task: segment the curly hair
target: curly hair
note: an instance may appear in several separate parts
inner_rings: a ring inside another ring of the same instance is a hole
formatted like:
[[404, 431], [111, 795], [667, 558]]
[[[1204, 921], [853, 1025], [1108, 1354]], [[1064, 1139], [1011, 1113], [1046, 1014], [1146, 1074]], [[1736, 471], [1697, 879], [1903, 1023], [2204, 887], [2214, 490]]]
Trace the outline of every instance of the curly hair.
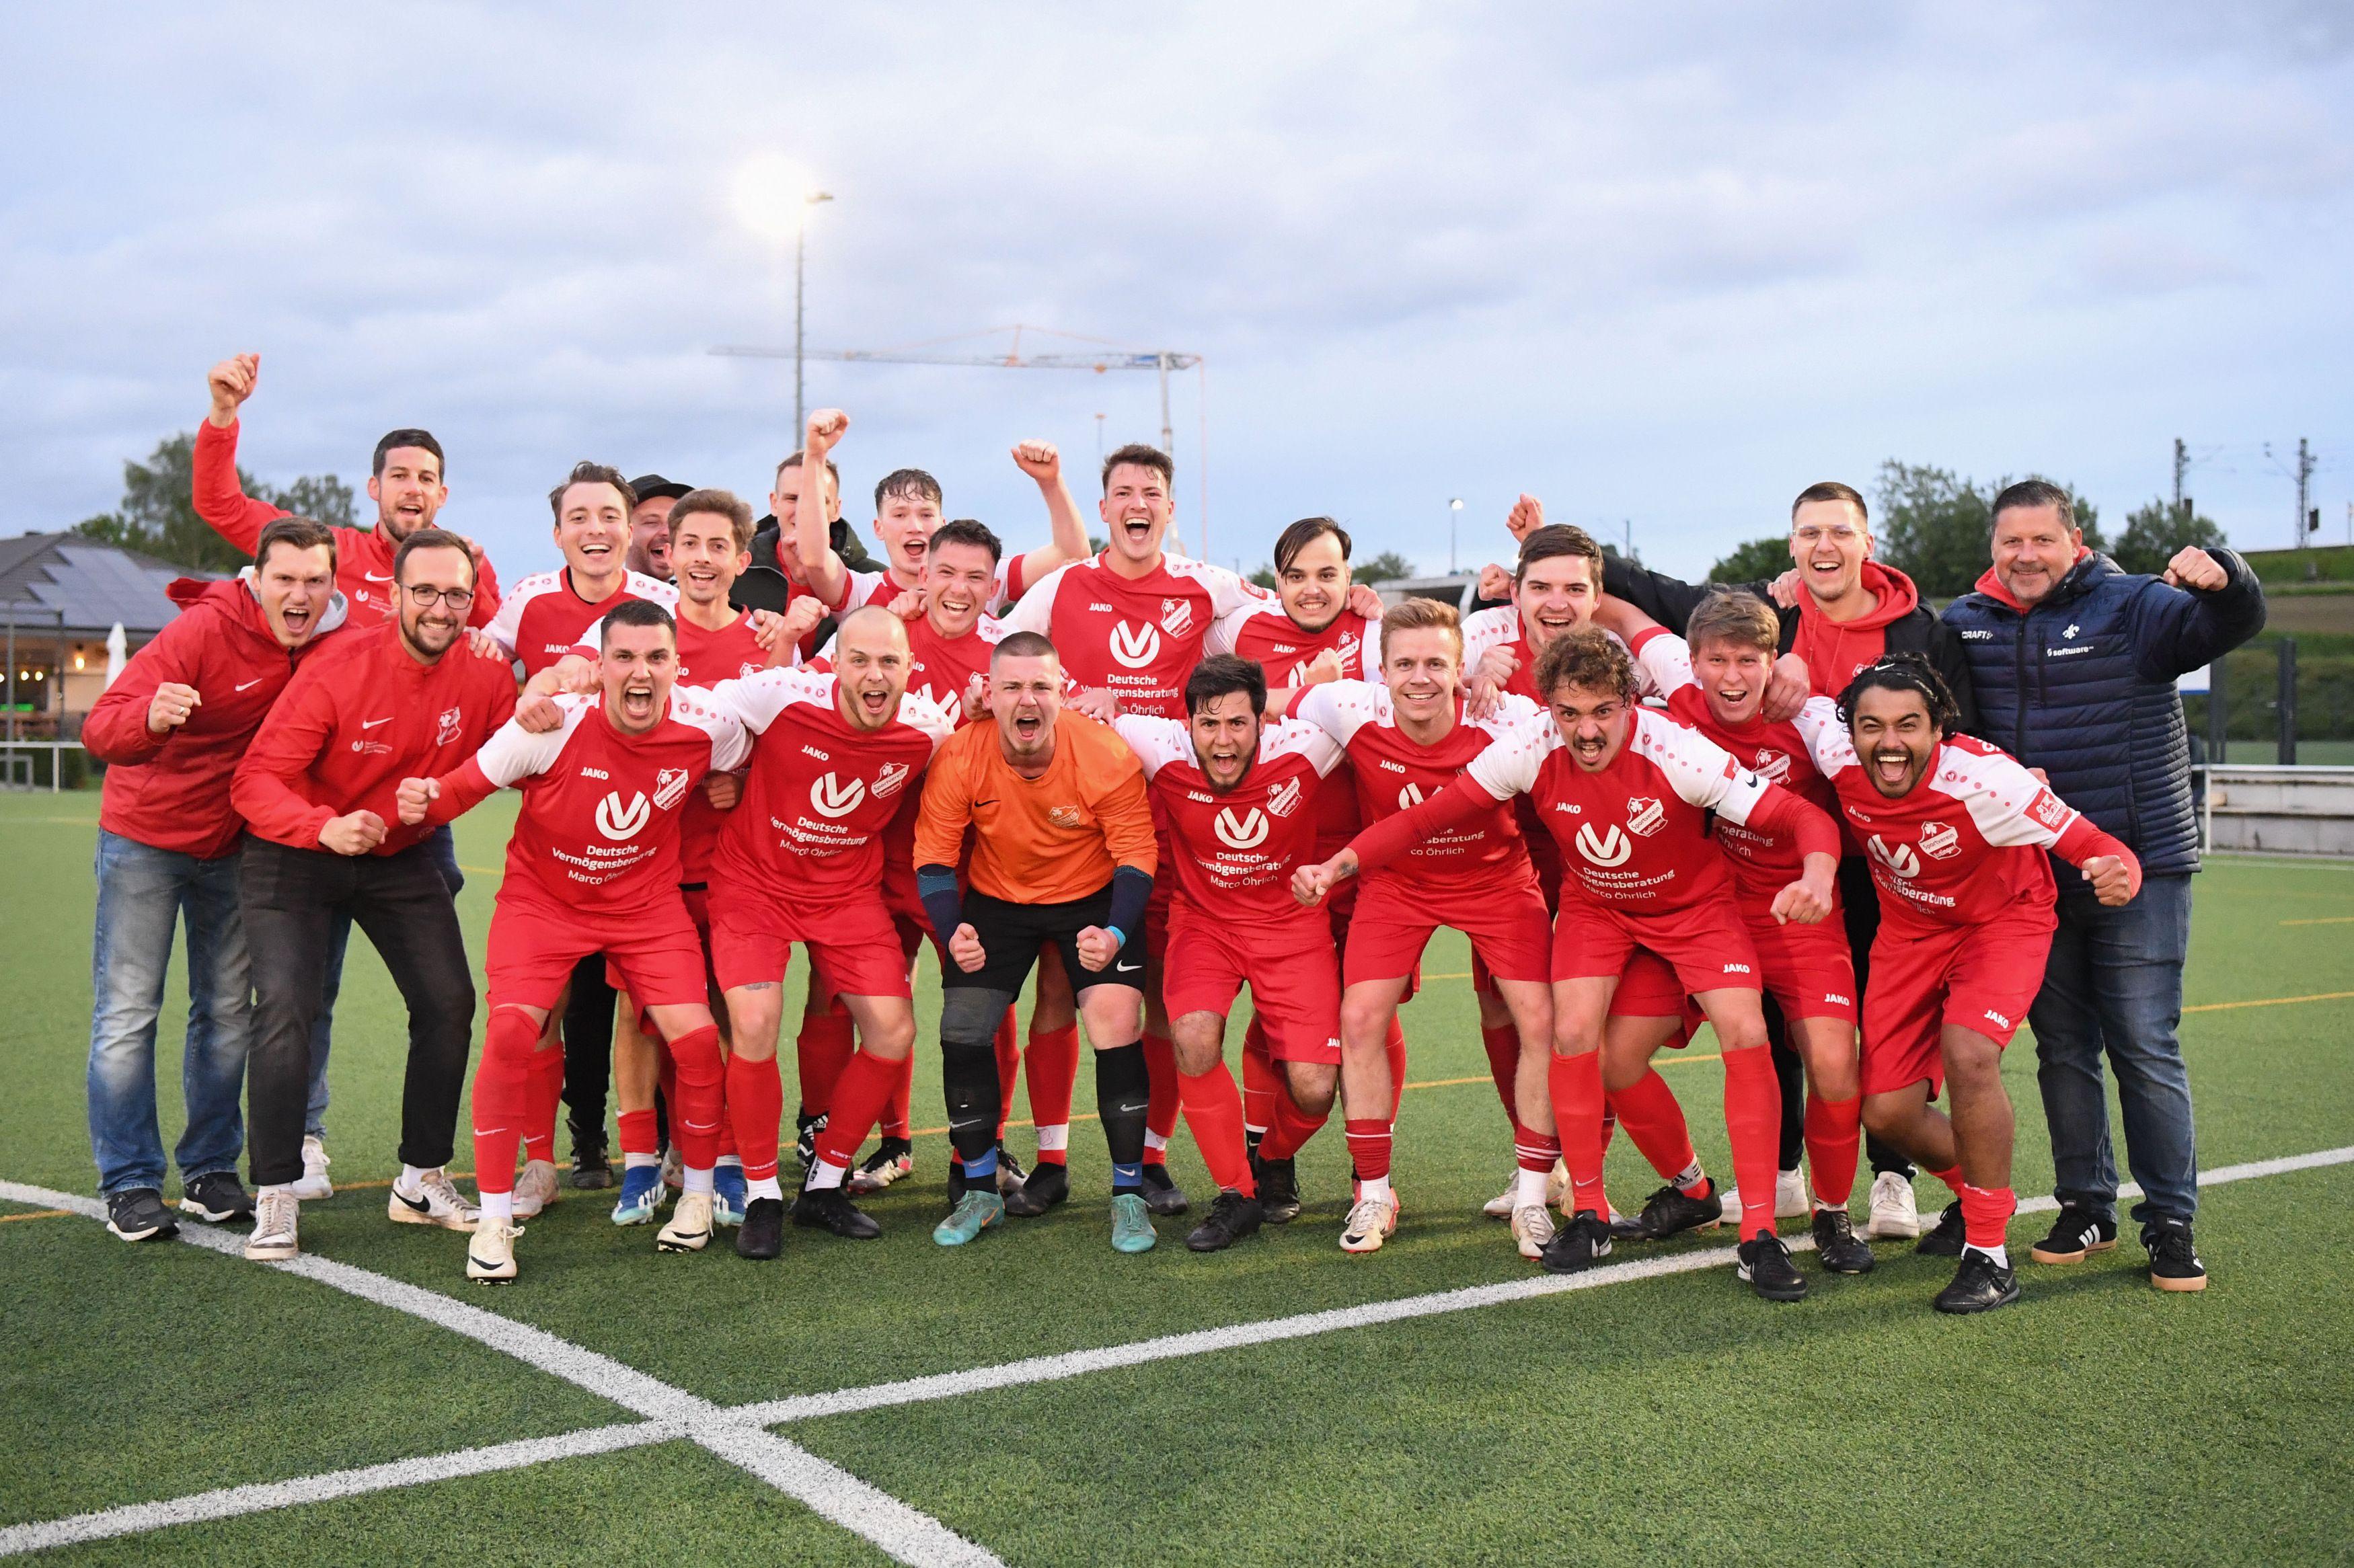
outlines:
[[1864, 692], [1874, 688], [1919, 694], [1932, 723], [1942, 735], [1954, 735], [1959, 717], [1958, 705], [1943, 677], [1923, 653], [1907, 652], [1885, 654], [1880, 661], [1860, 672], [1837, 698], [1837, 714], [1842, 725], [1851, 726], [1857, 705]]
[[1534, 688], [1548, 699], [1563, 685], [1600, 692], [1614, 692], [1623, 700], [1632, 699], [1636, 687], [1634, 665], [1625, 648], [1597, 629], [1583, 627], [1563, 634], [1538, 652], [1534, 673]]

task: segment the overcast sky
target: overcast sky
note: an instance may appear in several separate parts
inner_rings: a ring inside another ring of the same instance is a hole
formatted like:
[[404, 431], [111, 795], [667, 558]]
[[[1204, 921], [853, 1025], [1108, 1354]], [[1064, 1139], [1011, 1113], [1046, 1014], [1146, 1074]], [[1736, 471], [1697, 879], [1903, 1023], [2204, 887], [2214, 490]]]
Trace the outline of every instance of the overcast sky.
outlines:
[[[1503, 511], [1528, 489], [1560, 520], [1621, 527], [1653, 564], [1696, 574], [1734, 543], [1785, 527], [1789, 495], [1826, 476], [1868, 487], [1883, 458], [2073, 480], [2113, 519], [2167, 487], [2171, 439], [2192, 443], [2191, 493], [2243, 546], [2288, 544], [2295, 487], [2259, 450], [2315, 440], [2324, 539], [2345, 540], [2353, 480], [2354, 22], [2335, 5], [1939, 5], [922, 7], [440, 6], [8, 8], [0, 133], [0, 349], [16, 411], [0, 430], [0, 534], [64, 525], [115, 503], [122, 461], [202, 418], [207, 365], [239, 348], [264, 355], [240, 456], [267, 480], [329, 471], [356, 482], [384, 429], [426, 424], [450, 450], [450, 524], [483, 539], [511, 578], [551, 560], [544, 492], [580, 456], [758, 494], [792, 439], [790, 363], [713, 358], [715, 344], [791, 344], [790, 225], [759, 199], [796, 167], [836, 196], [809, 230], [810, 345], [887, 348], [1018, 322], [1207, 357], [1209, 556], [1254, 567], [1285, 522], [1329, 511], [1360, 540], [1445, 568], [1448, 499], [1461, 496], [1465, 563], [1501, 555]], [[1044, 520], [1005, 449], [1028, 435], [1060, 442], [1090, 503], [1099, 412], [1108, 441], [1158, 437], [1152, 376], [814, 364], [809, 398], [852, 411], [843, 459], [854, 521], [882, 471], [912, 463], [942, 478], [949, 507], [1028, 542]], [[1181, 510], [1190, 543], [1203, 492], [1202, 390], [1189, 374], [1173, 391]]]

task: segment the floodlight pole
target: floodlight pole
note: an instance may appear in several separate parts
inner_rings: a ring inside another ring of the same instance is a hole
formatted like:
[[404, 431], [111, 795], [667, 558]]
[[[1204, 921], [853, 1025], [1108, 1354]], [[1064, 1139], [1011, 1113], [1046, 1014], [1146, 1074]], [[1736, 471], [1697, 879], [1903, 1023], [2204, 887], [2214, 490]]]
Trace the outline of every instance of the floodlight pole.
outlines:
[[819, 204], [833, 200], [829, 192], [814, 191], [803, 196], [803, 208], [796, 227], [795, 306], [794, 363], [795, 366], [795, 408], [794, 438], [797, 447], [805, 440], [806, 425], [804, 384], [805, 269], [805, 247], [808, 209]]

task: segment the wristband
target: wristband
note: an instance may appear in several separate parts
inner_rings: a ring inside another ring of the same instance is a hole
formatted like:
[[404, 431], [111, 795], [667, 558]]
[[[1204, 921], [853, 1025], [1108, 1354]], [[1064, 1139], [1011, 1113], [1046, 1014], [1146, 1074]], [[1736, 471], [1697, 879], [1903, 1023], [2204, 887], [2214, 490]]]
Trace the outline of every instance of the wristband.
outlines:
[[1128, 939], [1125, 934], [1118, 926], [1108, 926], [1103, 928], [1115, 941], [1116, 948], [1124, 948]]

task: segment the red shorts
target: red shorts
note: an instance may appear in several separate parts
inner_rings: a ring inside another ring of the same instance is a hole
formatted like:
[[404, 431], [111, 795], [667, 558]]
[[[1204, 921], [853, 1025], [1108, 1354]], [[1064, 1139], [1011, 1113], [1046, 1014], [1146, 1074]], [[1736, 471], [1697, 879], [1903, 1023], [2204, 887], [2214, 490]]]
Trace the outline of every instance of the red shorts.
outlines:
[[1866, 1095], [1890, 1092], [1926, 1080], [1934, 1097], [1943, 1091], [1941, 1029], [1948, 1023], [1979, 1033], [2006, 1047], [2041, 987], [2055, 919], [2052, 907], [2009, 910], [1981, 925], [1946, 927], [1884, 919], [1871, 950], [1871, 982], [1862, 1011], [1861, 1090]]
[[1819, 924], [1777, 924], [1769, 912], [1752, 910], [1744, 917], [1750, 938], [1760, 962], [1764, 989], [1775, 998], [1786, 1019], [1834, 1018], [1852, 1024], [1858, 1016], [1852, 960], [1843, 922], [1837, 912]]
[[596, 914], [503, 891], [495, 903], [484, 964], [491, 1006], [517, 1005], [552, 1011], [564, 993], [573, 969], [583, 958], [600, 953], [640, 1007], [704, 1004], [707, 1000], [702, 948], [685, 905], [675, 890], [620, 917]]
[[1385, 876], [1364, 882], [1352, 915], [1343, 968], [1344, 985], [1414, 975], [1429, 938], [1442, 925], [1461, 931], [1470, 939], [1476, 958], [1501, 979], [1543, 983], [1547, 977], [1543, 905], [1532, 878], [1524, 874], [1519, 880], [1473, 893], [1437, 893]]
[[1686, 992], [1672, 965], [1654, 952], [1638, 947], [1628, 959], [1613, 995], [1608, 1013], [1613, 1017], [1644, 1018], [1681, 1017], [1685, 1013]]
[[1709, 899], [1682, 909], [1630, 914], [1582, 896], [1566, 897], [1553, 925], [1551, 974], [1555, 980], [1624, 976], [1638, 949], [1649, 949], [1672, 968], [1681, 991], [1692, 994], [1725, 988], [1760, 989], [1758, 960], [1738, 911], [1728, 899]]
[[712, 889], [712, 969], [723, 990], [783, 979], [793, 942], [803, 943], [825, 989], [836, 994], [912, 998], [908, 969], [892, 916], [878, 895], [826, 906], [793, 904], [767, 891], [722, 883]]
[[1169, 930], [1169, 959], [1162, 978], [1164, 1008], [1172, 1020], [1197, 1011], [1227, 1015], [1242, 985], [1249, 984], [1255, 1012], [1268, 1040], [1272, 1059], [1336, 1065], [1341, 1061], [1338, 1023], [1341, 992], [1337, 958], [1324, 924], [1310, 920], [1288, 928], [1246, 927], [1215, 917], [1181, 902], [1172, 910]]
[[[1327, 893], [1324, 906], [1328, 914], [1332, 948], [1336, 956], [1345, 954], [1362, 879], [1352, 877], [1338, 884]], [[1408, 977], [1402, 1001], [1410, 1001], [1418, 993], [1421, 978], [1418, 961]], [[1474, 969], [1480, 968], [1475, 955]]]
[[[681, 885], [680, 894], [696, 931], [698, 941], [704, 952], [706, 979], [710, 979], [710, 928], [707, 885], [700, 885], [693, 886]], [[627, 981], [609, 958], [606, 967], [606, 983], [616, 991], [628, 991]]]

